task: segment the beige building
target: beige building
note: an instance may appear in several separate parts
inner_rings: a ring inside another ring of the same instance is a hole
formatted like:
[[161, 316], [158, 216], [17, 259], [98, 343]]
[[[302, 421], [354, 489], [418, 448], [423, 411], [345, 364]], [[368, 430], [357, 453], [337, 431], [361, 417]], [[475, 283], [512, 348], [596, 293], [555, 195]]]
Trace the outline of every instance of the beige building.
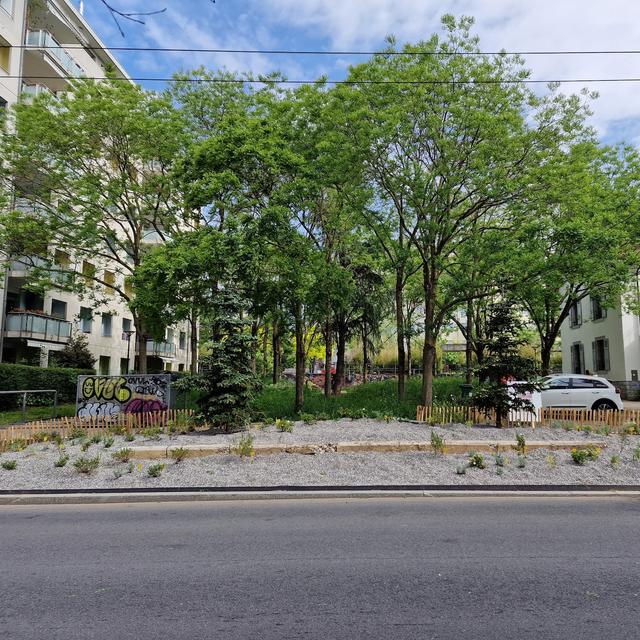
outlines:
[[[90, 350], [96, 358], [96, 368], [100, 374], [117, 374], [135, 370], [136, 338], [130, 311], [124, 302], [105, 289], [100, 296], [100, 305], [64, 291], [52, 290], [41, 296], [25, 289], [27, 272], [24, 263], [17, 259], [0, 276], [0, 361], [47, 365], [55, 363], [55, 352], [63, 348], [75, 331], [87, 335]], [[123, 78], [127, 77], [126, 71], [108, 51], [85, 20], [80, 11], [70, 0], [0, 0], [0, 109], [45, 91], [55, 94], [69, 90], [74, 78], [85, 76], [95, 78], [105, 77], [107, 69]], [[167, 330], [164, 343], [147, 342], [149, 371], [169, 370], [180, 371], [189, 369], [191, 341], [187, 324]], [[116, 269], [107, 264], [93, 264], [85, 260], [78, 263], [73, 256], [57, 250], [56, 261], [83, 273], [100, 271], [104, 282], [117, 281]], [[13, 206], [15, 210], [33, 211], [33, 206], [27, 200], [15, 199]]]

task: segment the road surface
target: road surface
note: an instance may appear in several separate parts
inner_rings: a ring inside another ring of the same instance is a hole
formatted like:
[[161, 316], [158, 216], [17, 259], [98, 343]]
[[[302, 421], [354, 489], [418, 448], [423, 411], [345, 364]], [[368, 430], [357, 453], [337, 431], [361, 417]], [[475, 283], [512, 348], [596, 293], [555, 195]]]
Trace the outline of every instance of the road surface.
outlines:
[[640, 637], [640, 500], [632, 498], [476, 498], [422, 499], [284, 500], [167, 504], [39, 507], [0, 507], [0, 638], [17, 639], [224, 639], [228, 638], [417, 639], [628, 639]]

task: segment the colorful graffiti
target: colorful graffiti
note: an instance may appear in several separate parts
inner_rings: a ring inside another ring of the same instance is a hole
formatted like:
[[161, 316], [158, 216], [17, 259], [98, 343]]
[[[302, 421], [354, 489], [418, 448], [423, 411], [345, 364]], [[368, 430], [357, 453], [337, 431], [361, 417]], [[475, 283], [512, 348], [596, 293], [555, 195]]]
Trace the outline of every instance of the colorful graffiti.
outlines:
[[82, 376], [78, 377], [76, 415], [80, 417], [93, 417], [112, 416], [121, 413], [140, 413], [167, 410], [170, 406], [170, 385], [171, 379], [169, 375], [141, 375], [103, 376]]

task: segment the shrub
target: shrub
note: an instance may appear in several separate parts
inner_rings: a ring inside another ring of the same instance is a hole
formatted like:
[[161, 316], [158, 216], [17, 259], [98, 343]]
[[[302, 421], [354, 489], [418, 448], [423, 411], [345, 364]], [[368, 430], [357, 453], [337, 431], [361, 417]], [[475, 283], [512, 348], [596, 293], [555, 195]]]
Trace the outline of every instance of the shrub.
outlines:
[[91, 437], [90, 442], [92, 444], [99, 444], [102, 440], [102, 436], [100, 435], [95, 435]]
[[595, 460], [599, 457], [600, 453], [600, 449], [596, 447], [588, 447], [590, 448], [580, 449], [575, 448], [571, 450], [571, 456], [575, 464], [579, 465], [583, 465], [590, 461]]
[[20, 439], [15, 439], [10, 442], [8, 447], [10, 451], [15, 452], [19, 452], [24, 450], [27, 446], [26, 440], [18, 438]]
[[276, 429], [281, 432], [291, 433], [293, 432], [294, 424], [291, 420], [283, 419], [278, 418], [275, 422]]
[[616, 468], [619, 466], [620, 462], [620, 456], [618, 455], [612, 455], [610, 461], [611, 466]]
[[60, 468], [65, 466], [69, 460], [69, 456], [65, 454], [61, 454], [58, 459], [54, 462], [54, 467], [56, 467]]
[[238, 442], [235, 446], [231, 448], [231, 452], [238, 455], [242, 458], [246, 457], [253, 458], [255, 455], [255, 450], [253, 445], [254, 439], [252, 435], [248, 434], [249, 435], [242, 436]]
[[114, 443], [114, 437], [110, 436], [105, 436], [102, 441], [103, 443], [104, 448], [110, 448]]
[[445, 448], [445, 442], [444, 437], [440, 435], [433, 430], [431, 433], [431, 439], [430, 437], [432, 451], [436, 454], [444, 454]]
[[70, 432], [69, 437], [69, 439], [75, 440], [76, 439], [81, 439], [85, 437], [86, 433], [87, 432], [83, 429], [78, 427], [76, 427]]
[[2, 468], [6, 470], [15, 470], [17, 466], [17, 461], [15, 460], [9, 460], [2, 462]]
[[98, 455], [92, 458], [80, 457], [74, 462], [74, 466], [79, 473], [90, 474], [99, 467], [100, 457]]
[[628, 435], [640, 435], [640, 427], [634, 422], [629, 422], [625, 424], [623, 428], [623, 432]]
[[148, 475], [151, 477], [159, 477], [164, 469], [165, 465], [161, 463], [158, 463], [153, 465], [149, 466], [148, 471]]
[[124, 448], [119, 450], [112, 453], [112, 458], [118, 462], [128, 463], [132, 455], [133, 451], [131, 448]]
[[[76, 402], [77, 379], [79, 375], [94, 375], [94, 370], [55, 368], [42, 368], [34, 366], [4, 363], [0, 363], [0, 390], [5, 391], [28, 389], [34, 390], [55, 389], [58, 393], [58, 403]], [[52, 405], [53, 399], [49, 394], [35, 394], [27, 397], [27, 405], [32, 406]], [[18, 407], [21, 401], [21, 396], [0, 396], [0, 409], [8, 409]]]
[[178, 464], [189, 456], [190, 452], [189, 450], [183, 447], [178, 448], [174, 448], [169, 451], [171, 457], [175, 460], [176, 464]]
[[133, 442], [135, 439], [135, 435], [132, 433], [127, 433], [124, 438], [126, 442]]
[[526, 456], [526, 442], [524, 434], [516, 434], [516, 441], [515, 450], [522, 456]]
[[148, 427], [142, 430], [142, 435], [148, 438], [155, 440], [159, 440], [164, 430], [160, 427]]
[[95, 359], [88, 347], [88, 339], [86, 335], [80, 332], [73, 335], [63, 349], [57, 352], [52, 352], [56, 367], [86, 370], [94, 370]]
[[471, 451], [468, 455], [468, 466], [472, 468], [485, 469], [486, 465], [484, 460], [484, 456], [480, 453]]
[[313, 424], [316, 422], [316, 418], [313, 414], [305, 413], [301, 413], [300, 416], [300, 420], [309, 425]]
[[33, 436], [35, 442], [41, 443], [44, 442], [48, 442], [51, 438], [51, 434], [44, 432], [39, 432], [35, 434]]

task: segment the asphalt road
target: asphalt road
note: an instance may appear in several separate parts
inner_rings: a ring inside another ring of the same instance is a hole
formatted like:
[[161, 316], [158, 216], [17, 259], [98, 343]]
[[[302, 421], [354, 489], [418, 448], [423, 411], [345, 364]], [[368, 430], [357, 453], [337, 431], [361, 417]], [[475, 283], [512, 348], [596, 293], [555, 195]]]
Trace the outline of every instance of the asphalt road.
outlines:
[[271, 638], [490, 639], [632, 639], [640, 637], [640, 500], [632, 498], [478, 498], [375, 499], [40, 507], [0, 507], [0, 639], [182, 639]]

